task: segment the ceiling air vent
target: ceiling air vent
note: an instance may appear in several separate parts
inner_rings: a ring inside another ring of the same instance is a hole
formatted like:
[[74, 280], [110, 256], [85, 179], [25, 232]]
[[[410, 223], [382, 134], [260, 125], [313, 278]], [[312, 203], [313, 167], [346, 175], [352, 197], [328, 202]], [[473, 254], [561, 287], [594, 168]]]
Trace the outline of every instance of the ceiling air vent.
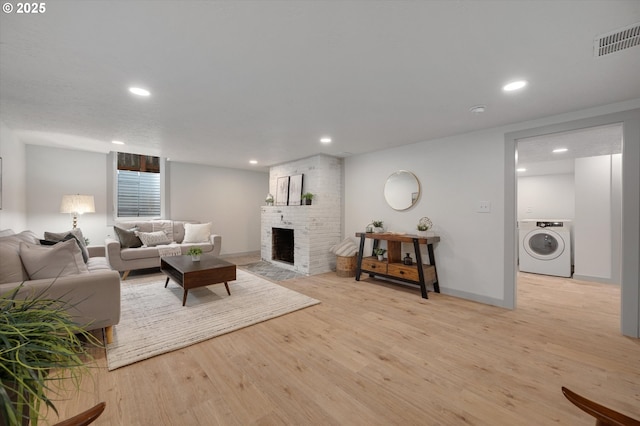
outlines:
[[594, 56], [599, 57], [613, 53], [635, 46], [640, 45], [640, 23], [634, 24], [597, 37], [594, 41]]

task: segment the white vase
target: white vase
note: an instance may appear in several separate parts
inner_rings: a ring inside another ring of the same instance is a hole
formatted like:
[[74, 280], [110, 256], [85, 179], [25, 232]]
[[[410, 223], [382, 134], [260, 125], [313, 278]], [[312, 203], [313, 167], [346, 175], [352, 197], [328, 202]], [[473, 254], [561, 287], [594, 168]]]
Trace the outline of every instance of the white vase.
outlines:
[[384, 255], [377, 255], [377, 257], [379, 261], [383, 261], [384, 259]]
[[191, 255], [192, 261], [200, 261], [200, 255]]
[[423, 237], [427, 237], [428, 235], [428, 231], [422, 231], [418, 230], [417, 233], [418, 236]]
[[384, 228], [382, 227], [374, 227], [374, 233], [382, 233], [384, 232]]

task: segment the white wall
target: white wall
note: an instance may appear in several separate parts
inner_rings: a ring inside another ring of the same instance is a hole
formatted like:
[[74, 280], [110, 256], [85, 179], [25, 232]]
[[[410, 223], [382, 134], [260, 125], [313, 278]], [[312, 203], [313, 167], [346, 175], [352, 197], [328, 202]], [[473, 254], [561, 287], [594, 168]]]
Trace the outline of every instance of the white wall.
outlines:
[[168, 162], [169, 173], [170, 209], [172, 218], [184, 220], [189, 219], [213, 223], [212, 231], [222, 235], [222, 254], [243, 253], [260, 250], [261, 222], [261, 207], [269, 190], [269, 175], [265, 172], [255, 172], [175, 162]]
[[[415, 233], [419, 219], [424, 216], [430, 217], [434, 225], [433, 231], [442, 238], [434, 247], [441, 292], [499, 305], [503, 304], [503, 275], [504, 171], [504, 132], [498, 129], [430, 141], [363, 155], [345, 158], [345, 232], [349, 237], [362, 230], [374, 219], [383, 220], [388, 231]], [[421, 195], [416, 205], [405, 211], [395, 211], [386, 204], [383, 194], [384, 183], [389, 175], [400, 169], [414, 172], [421, 184]], [[478, 201], [491, 201], [491, 213], [476, 213]]]
[[575, 164], [576, 198], [576, 216], [573, 224], [574, 230], [574, 256], [575, 262], [574, 277], [583, 279], [588, 278], [601, 278], [607, 280], [612, 278], [612, 192], [612, 164], [610, 155], [594, 157], [577, 158]]
[[27, 228], [42, 236], [45, 231], [62, 232], [72, 228], [72, 216], [58, 212], [63, 194], [79, 194], [94, 195], [96, 212], [79, 216], [78, 227], [82, 229], [83, 235], [90, 240], [90, 244], [102, 245], [108, 232], [106, 217], [106, 155], [101, 153], [27, 145]]
[[574, 174], [557, 174], [555, 175], [547, 175], [524, 177], [518, 177], [518, 197], [517, 214], [518, 220], [535, 219], [551, 220], [564, 219], [572, 220], [575, 215], [575, 195]]
[[0, 211], [0, 229], [12, 229], [17, 232], [27, 229], [26, 190], [26, 152], [25, 145], [15, 137], [13, 133], [4, 123], [0, 122], [0, 156], [2, 159], [1, 191], [2, 189], [2, 208]]

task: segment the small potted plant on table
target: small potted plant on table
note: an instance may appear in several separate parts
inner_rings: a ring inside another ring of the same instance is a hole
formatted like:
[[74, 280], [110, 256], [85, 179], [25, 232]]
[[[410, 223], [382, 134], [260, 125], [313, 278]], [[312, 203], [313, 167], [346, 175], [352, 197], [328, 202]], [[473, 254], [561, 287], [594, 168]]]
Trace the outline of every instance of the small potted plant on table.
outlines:
[[381, 248], [375, 248], [373, 251], [374, 253], [377, 257], [379, 261], [383, 261], [384, 259], [384, 253], [388, 250]]
[[192, 261], [200, 261], [200, 257], [202, 253], [202, 249], [199, 247], [192, 247], [188, 250], [187, 255], [190, 255], [192, 259]]
[[384, 232], [383, 223], [383, 221], [381, 220], [373, 220], [372, 223], [374, 229], [373, 229], [375, 233], [380, 233]]
[[427, 231], [433, 227], [433, 225], [431, 221], [428, 217], [424, 217], [419, 220], [417, 227], [418, 233], [417, 231], [418, 236], [422, 237], [426, 237], [428, 236], [428, 232]]

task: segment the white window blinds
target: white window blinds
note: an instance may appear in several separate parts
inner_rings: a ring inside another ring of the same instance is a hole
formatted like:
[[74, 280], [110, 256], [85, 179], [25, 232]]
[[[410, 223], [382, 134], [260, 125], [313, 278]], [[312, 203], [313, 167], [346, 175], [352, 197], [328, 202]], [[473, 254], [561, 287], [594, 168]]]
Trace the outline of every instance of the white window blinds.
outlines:
[[161, 194], [160, 173], [155, 173], [124, 170], [117, 170], [117, 217], [156, 217], [161, 215]]

